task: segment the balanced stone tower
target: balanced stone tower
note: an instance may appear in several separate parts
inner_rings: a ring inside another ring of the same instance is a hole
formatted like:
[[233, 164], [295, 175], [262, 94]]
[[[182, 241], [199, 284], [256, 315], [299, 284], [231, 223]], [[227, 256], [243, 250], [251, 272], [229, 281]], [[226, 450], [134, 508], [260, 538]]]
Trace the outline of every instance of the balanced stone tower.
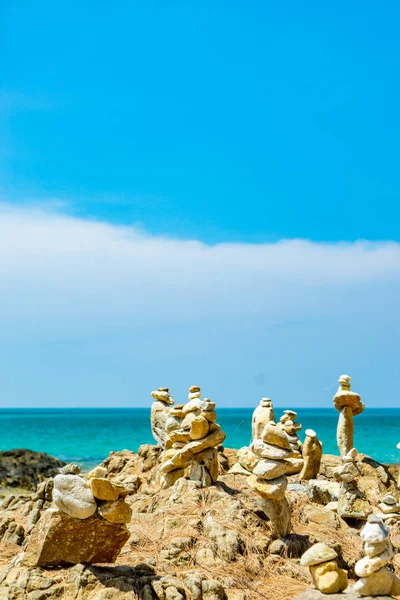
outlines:
[[273, 406], [271, 399], [267, 398], [262, 398], [259, 404], [254, 411], [252, 417], [252, 439], [253, 441], [261, 438], [262, 432], [267, 424], [271, 421], [275, 421], [274, 411]]
[[289, 505], [285, 496], [288, 480], [285, 474], [289, 464], [284, 460], [293, 457], [294, 452], [291, 448], [287, 435], [275, 422], [271, 421], [264, 429], [260, 439], [252, 442], [250, 449], [258, 461], [248, 479], [249, 485], [260, 495], [263, 500], [262, 506], [265, 513], [270, 519], [272, 532], [272, 536], [276, 538], [286, 538], [291, 530], [291, 515]]
[[311, 429], [306, 429], [305, 434], [306, 434], [306, 438], [302, 447], [303, 465], [302, 471], [300, 472], [299, 479], [301, 481], [305, 481], [316, 478], [319, 473], [323, 450], [322, 443], [318, 440], [316, 432]]
[[151, 395], [155, 400], [152, 405], [151, 410], [151, 427], [153, 436], [159, 446], [163, 449], [165, 449], [165, 441], [167, 433], [166, 428], [166, 422], [169, 415], [170, 406], [174, 404], [174, 400], [169, 392], [169, 388], [158, 388], [158, 390], [152, 392]]
[[393, 556], [393, 552], [388, 540], [389, 536], [389, 530], [380, 518], [371, 513], [366, 524], [361, 531], [360, 535], [364, 542], [364, 547], [365, 557], [358, 561], [355, 566], [355, 572], [360, 578], [354, 586], [354, 589], [362, 596], [373, 596], [400, 595], [400, 580], [393, 571], [389, 570], [387, 567]]
[[324, 594], [336, 594], [341, 592], [348, 587], [348, 580], [346, 571], [338, 567], [337, 560], [337, 552], [324, 543], [316, 543], [307, 550], [302, 556], [300, 562], [301, 566], [305, 566], [309, 567], [313, 582], [316, 588]]
[[365, 407], [359, 395], [351, 391], [350, 386], [351, 377], [347, 375], [341, 375], [338, 381], [339, 387], [335, 395], [333, 400], [335, 408], [340, 412], [337, 429], [337, 441], [341, 457], [344, 456], [354, 447], [354, 428], [353, 417], [363, 412]]
[[343, 518], [352, 518], [362, 520], [366, 520], [368, 516], [372, 511], [371, 507], [363, 492], [357, 487], [357, 478], [362, 474], [356, 461], [358, 454], [357, 449], [353, 448], [346, 455], [342, 457], [342, 465], [334, 470], [335, 478], [342, 482], [340, 494], [338, 502], [337, 513]]
[[166, 439], [166, 450], [164, 454], [164, 461], [160, 469], [160, 483], [162, 488], [167, 488], [174, 484], [179, 478], [187, 476], [191, 479], [200, 482], [202, 487], [209, 486], [217, 481], [219, 472], [218, 447], [224, 440], [226, 436], [216, 421], [215, 403], [206, 397], [202, 402], [199, 386], [192, 386], [189, 391], [189, 402], [183, 405], [175, 406], [171, 409], [173, 419], [179, 422], [179, 427], [170, 429]]

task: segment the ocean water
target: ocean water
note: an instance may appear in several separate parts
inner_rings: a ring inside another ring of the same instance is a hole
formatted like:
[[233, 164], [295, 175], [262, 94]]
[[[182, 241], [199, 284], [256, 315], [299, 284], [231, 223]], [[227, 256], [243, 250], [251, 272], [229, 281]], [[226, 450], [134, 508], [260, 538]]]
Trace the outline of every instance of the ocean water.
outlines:
[[[101, 462], [110, 452], [125, 449], [136, 451], [142, 443], [154, 443], [150, 427], [150, 408], [133, 408], [131, 409], [0, 409], [0, 450], [23, 448], [45, 452], [62, 460], [79, 463], [85, 468], [89, 468]], [[355, 418], [355, 445], [359, 452], [363, 452], [384, 463], [393, 463], [400, 462], [400, 452], [395, 446], [400, 440], [400, 409], [367, 409], [363, 413]], [[338, 454], [336, 443], [336, 429], [338, 412], [334, 409], [297, 408], [297, 420], [302, 423], [303, 428], [299, 435], [303, 441], [305, 428], [313, 428], [324, 445], [324, 452]], [[251, 439], [251, 419], [253, 408], [239, 409], [219, 408], [218, 413], [218, 421], [227, 435], [225, 447], [239, 448], [244, 445], [248, 445]], [[276, 407], [275, 413], [278, 418], [282, 411]]]

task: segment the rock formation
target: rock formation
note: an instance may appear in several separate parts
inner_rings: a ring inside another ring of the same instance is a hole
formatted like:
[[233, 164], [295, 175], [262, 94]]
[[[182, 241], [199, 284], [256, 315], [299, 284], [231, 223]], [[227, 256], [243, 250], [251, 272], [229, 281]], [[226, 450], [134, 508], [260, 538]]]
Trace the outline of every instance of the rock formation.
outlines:
[[253, 474], [248, 478], [248, 484], [263, 498], [262, 506], [265, 513], [270, 518], [273, 538], [286, 538], [291, 530], [291, 517], [289, 505], [285, 496], [288, 481], [285, 475], [289, 464], [285, 460], [294, 456], [287, 436], [283, 429], [277, 426], [272, 420], [264, 429], [260, 439], [252, 442], [250, 449], [259, 461], [253, 470]]
[[131, 519], [132, 513], [131, 509], [124, 499], [128, 492], [123, 486], [98, 475], [104, 475], [104, 471], [98, 468], [93, 473], [88, 483], [78, 474], [80, 470], [76, 465], [68, 465], [54, 478], [53, 501], [56, 507], [45, 510], [32, 532], [23, 560], [24, 566], [52, 566], [83, 563], [114, 563], [129, 535], [126, 525]]
[[352, 518], [366, 520], [368, 516], [372, 511], [371, 505], [366, 498], [364, 493], [358, 488], [356, 481], [361, 474], [360, 468], [358, 466], [356, 461], [358, 454], [357, 450], [353, 447], [346, 455], [342, 457], [342, 465], [336, 469], [334, 473], [336, 478], [343, 483], [341, 485], [341, 490], [338, 502], [337, 513], [343, 518]]
[[337, 429], [337, 441], [341, 457], [344, 456], [354, 447], [354, 428], [353, 417], [363, 412], [365, 405], [362, 403], [359, 395], [351, 391], [350, 386], [351, 377], [347, 375], [342, 375], [339, 379], [339, 388], [335, 395], [333, 400], [335, 408], [340, 412]]
[[299, 481], [305, 481], [316, 478], [319, 473], [323, 448], [322, 444], [318, 439], [315, 431], [311, 429], [305, 430], [306, 438], [302, 448], [302, 452], [304, 464], [299, 476]]
[[378, 506], [380, 512], [379, 512], [378, 516], [387, 524], [392, 524], [400, 520], [400, 505], [392, 494], [386, 494], [381, 500]]
[[366, 524], [361, 531], [360, 535], [364, 542], [364, 548], [365, 556], [355, 564], [355, 574], [361, 578], [354, 586], [354, 589], [362, 596], [400, 595], [400, 579], [390, 570], [386, 568], [393, 556], [393, 552], [388, 540], [389, 534], [389, 530], [380, 518], [375, 515], [370, 515]]
[[66, 464], [42, 452], [36, 452], [24, 449], [18, 449], [0, 452], [0, 481], [2, 487], [16, 487], [28, 490], [35, 490], [36, 486], [48, 478], [58, 474], [59, 469]]
[[302, 555], [300, 564], [309, 568], [315, 587], [324, 594], [335, 594], [341, 592], [347, 588], [348, 584], [347, 572], [343, 569], [339, 568], [336, 560], [338, 556], [336, 551], [324, 543], [317, 543], [312, 546]]
[[177, 427], [167, 424], [168, 433], [165, 444], [166, 448], [164, 455], [164, 461], [160, 469], [161, 476], [160, 483], [162, 488], [168, 488], [180, 478], [188, 475], [191, 480], [199, 481], [203, 487], [207, 487], [216, 482], [218, 477], [219, 469], [218, 453], [217, 449], [227, 436], [216, 422], [217, 418], [215, 410], [215, 404], [208, 398], [201, 400], [200, 390], [199, 386], [192, 386], [189, 391], [189, 402], [180, 406], [175, 406], [170, 411]]
[[273, 406], [271, 399], [267, 398], [262, 398], [259, 404], [254, 411], [252, 417], [252, 439], [253, 441], [261, 438], [262, 431], [263, 431], [265, 426], [271, 421], [275, 421], [274, 411]]
[[152, 405], [151, 410], [151, 427], [153, 436], [159, 446], [163, 449], [165, 449], [165, 441], [167, 433], [166, 428], [166, 423], [170, 408], [174, 404], [174, 400], [170, 394], [168, 388], [158, 388], [158, 390], [152, 392], [151, 395], [155, 400]]

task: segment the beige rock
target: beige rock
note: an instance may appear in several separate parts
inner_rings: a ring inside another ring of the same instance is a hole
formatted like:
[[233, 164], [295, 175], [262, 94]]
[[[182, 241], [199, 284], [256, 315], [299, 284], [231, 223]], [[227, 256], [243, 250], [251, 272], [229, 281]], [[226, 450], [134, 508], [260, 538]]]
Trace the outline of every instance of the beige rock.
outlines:
[[118, 486], [114, 486], [112, 482], [104, 478], [94, 477], [89, 480], [89, 484], [94, 497], [100, 500], [114, 501], [117, 500], [120, 494], [120, 489]]
[[306, 438], [302, 448], [302, 452], [304, 463], [302, 470], [299, 477], [300, 481], [315, 479], [319, 473], [323, 449], [321, 444], [316, 435], [315, 431], [308, 429], [306, 431]]
[[115, 501], [107, 501], [100, 504], [98, 508], [98, 512], [103, 518], [112, 523], [130, 523], [132, 516], [132, 510], [130, 506], [124, 500], [120, 499]]
[[338, 556], [336, 551], [328, 546], [327, 544], [319, 542], [310, 547], [302, 556], [300, 562], [301, 566], [306, 566], [310, 567], [316, 565], [330, 561], [335, 560]]
[[42, 514], [41, 518], [32, 533], [23, 560], [24, 565], [41, 567], [83, 563], [93, 564], [98, 563], [114, 563], [130, 534], [125, 525], [113, 524], [103, 519], [93, 516], [84, 520], [73, 518], [57, 509], [48, 509]]
[[201, 388], [199, 386], [195, 385], [191, 386], [190, 385], [189, 392], [191, 393], [200, 392]]
[[155, 440], [160, 447], [164, 449], [167, 432], [167, 423], [170, 413], [170, 405], [173, 404], [173, 399], [165, 392], [152, 392], [152, 395], [156, 394], [166, 394], [166, 398], [171, 398], [171, 403], [169, 400], [158, 398], [153, 402], [151, 409], [151, 418], [150, 416], [152, 433]]
[[185, 476], [185, 470], [183, 469], [175, 469], [175, 470], [165, 473], [163, 473], [160, 479], [160, 486], [164, 489], [168, 488], [175, 484], [176, 481], [181, 478]]
[[195, 412], [200, 413], [202, 404], [199, 398], [196, 398], [192, 400], [183, 405], [182, 411], [185, 416], [191, 412]]
[[265, 499], [281, 500], [284, 498], [287, 485], [288, 481], [286, 477], [282, 476], [275, 479], [269, 481], [259, 478], [255, 475], [251, 475], [247, 480], [248, 484], [258, 493]]
[[298, 457], [294, 457], [292, 458], [288, 458], [283, 461], [286, 465], [286, 475], [289, 476], [296, 474], [299, 474], [302, 470], [304, 465], [304, 461], [303, 458]]
[[98, 466], [93, 469], [93, 470], [89, 472], [89, 478], [96, 477], [102, 478], [106, 477], [107, 473], [107, 469], [106, 468], [101, 466]]
[[226, 439], [226, 435], [220, 428], [215, 431], [211, 433], [206, 437], [201, 440], [192, 442], [187, 445], [186, 449], [194, 454], [201, 452], [207, 448], [220, 446], [219, 445]]
[[359, 579], [353, 587], [361, 596], [369, 596], [400, 595], [400, 580], [393, 572], [384, 567], [374, 573], [370, 576]]
[[191, 425], [190, 434], [190, 438], [194, 440], [198, 440], [202, 439], [208, 435], [209, 431], [209, 424], [207, 420], [202, 416], [198, 416], [192, 421]]
[[217, 419], [217, 415], [215, 411], [213, 410], [204, 410], [201, 412], [201, 416], [205, 418], [209, 423], [215, 423]]
[[371, 505], [369, 503], [362, 492], [357, 488], [352, 486], [352, 484], [343, 484], [344, 487], [338, 501], [338, 506], [337, 513], [343, 518], [353, 518], [362, 520], [366, 520], [372, 511]]
[[251, 443], [250, 448], [258, 459], [265, 459], [263, 458], [278, 460], [283, 459], [292, 458], [294, 453], [291, 449], [280, 448], [274, 445], [265, 442], [261, 440], [257, 440]]
[[252, 472], [258, 463], [259, 462], [255, 455], [252, 453], [248, 447], [242, 447], [238, 452], [236, 457], [240, 465], [246, 469]]
[[314, 566], [310, 566], [310, 570], [315, 587], [323, 593], [326, 594], [335, 594], [344, 590], [348, 587], [348, 583], [347, 572], [344, 570], [339, 568], [335, 560], [333, 560]]
[[261, 506], [263, 510], [270, 520], [271, 530], [271, 538], [285, 538], [290, 534], [291, 528], [291, 514], [289, 505], [286, 498], [284, 497], [279, 499], [275, 499], [269, 498], [270, 499], [263, 498]]
[[181, 430], [190, 429], [192, 423], [200, 413], [200, 412], [199, 408], [198, 410], [192, 411], [186, 414], [181, 424]]
[[261, 434], [261, 439], [265, 442], [279, 448], [290, 450], [290, 444], [287, 436], [284, 430], [278, 427], [275, 422], [269, 422], [264, 428]]
[[172, 443], [181, 442], [185, 444], [189, 442], [190, 440], [190, 435], [189, 431], [183, 431], [182, 429], [178, 429], [173, 431], [169, 434], [169, 438]]
[[276, 421], [275, 420], [274, 412], [271, 400], [264, 397], [260, 402], [259, 406], [254, 410], [252, 417], [252, 440], [261, 439], [262, 432], [267, 424], [272, 421]]
[[379, 555], [386, 550], [388, 546], [386, 541], [383, 541], [379, 542], [374, 542], [376, 543], [368, 542], [364, 543], [364, 551], [367, 556], [372, 557]]
[[231, 468], [228, 472], [229, 474], [251, 476], [252, 472], [243, 467], [239, 462], [236, 462]]
[[270, 460], [260, 460], [256, 466], [253, 470], [254, 475], [260, 478], [268, 480], [274, 479], [283, 475], [285, 475], [287, 469], [287, 465], [284, 461]]
[[[214, 448], [209, 448], [198, 454], [197, 453], [195, 461], [196, 462], [205, 466], [210, 475], [211, 483], [215, 483], [218, 480], [219, 470], [218, 451]], [[195, 477], [192, 477], [192, 472], [191, 474], [190, 479], [195, 479]]]

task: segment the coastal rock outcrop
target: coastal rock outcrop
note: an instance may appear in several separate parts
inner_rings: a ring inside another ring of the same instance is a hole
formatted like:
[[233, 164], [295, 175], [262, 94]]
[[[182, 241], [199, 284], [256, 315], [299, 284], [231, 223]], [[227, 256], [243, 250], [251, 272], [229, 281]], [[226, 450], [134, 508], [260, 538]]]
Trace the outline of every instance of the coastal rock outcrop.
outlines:
[[15, 487], [22, 488], [26, 490], [35, 490], [37, 485], [45, 480], [58, 474], [60, 468], [66, 464], [42, 452], [36, 452], [25, 449], [17, 449], [3, 452], [0, 452], [0, 485], [3, 487]]

